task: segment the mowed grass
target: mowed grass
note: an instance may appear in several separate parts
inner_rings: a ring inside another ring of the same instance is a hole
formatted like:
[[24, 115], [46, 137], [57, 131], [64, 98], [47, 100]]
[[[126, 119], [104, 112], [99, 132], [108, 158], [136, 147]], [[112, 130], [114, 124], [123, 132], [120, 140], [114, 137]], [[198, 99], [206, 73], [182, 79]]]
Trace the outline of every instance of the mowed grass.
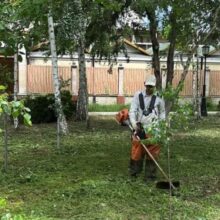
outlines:
[[[16, 132], [11, 126], [9, 142], [9, 168], [7, 173], [0, 173], [0, 218], [9, 212], [14, 217], [20, 215], [21, 219], [34, 220], [82, 220], [93, 220], [97, 219], [104, 220], [163, 220], [168, 219], [191, 220], [220, 220], [220, 116], [213, 117], [209, 116], [201, 121], [194, 121], [187, 132], [179, 132], [174, 136], [170, 145], [171, 159], [171, 175], [173, 180], [179, 180], [181, 185], [176, 196], [169, 197], [169, 191], [155, 188], [155, 183], [144, 183], [142, 176], [135, 181], [131, 180], [128, 175], [128, 166], [130, 146], [130, 132], [128, 128], [119, 126], [112, 117], [91, 117], [91, 127], [87, 129], [85, 123], [69, 121], [70, 135], [61, 138], [62, 151], [56, 150], [56, 124], [41, 124], [28, 128], [21, 126]], [[162, 148], [159, 164], [167, 171], [167, 149]], [[164, 180], [161, 174], [158, 174], [158, 180]], [[1, 155], [3, 154], [2, 139], [1, 141]], [[4, 164], [1, 156], [0, 163]]]

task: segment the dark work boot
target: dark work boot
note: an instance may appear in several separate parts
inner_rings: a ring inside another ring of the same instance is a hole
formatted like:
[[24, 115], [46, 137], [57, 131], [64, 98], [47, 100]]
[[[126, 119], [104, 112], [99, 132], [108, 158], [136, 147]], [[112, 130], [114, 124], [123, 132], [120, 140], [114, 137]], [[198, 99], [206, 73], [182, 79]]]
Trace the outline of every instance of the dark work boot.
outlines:
[[142, 159], [137, 161], [130, 159], [129, 170], [131, 178], [132, 177], [137, 177], [139, 173], [140, 174], [141, 173], [143, 165], [143, 161]]
[[145, 165], [145, 180], [146, 182], [150, 181], [154, 181], [156, 179], [157, 167], [153, 160], [146, 160]]

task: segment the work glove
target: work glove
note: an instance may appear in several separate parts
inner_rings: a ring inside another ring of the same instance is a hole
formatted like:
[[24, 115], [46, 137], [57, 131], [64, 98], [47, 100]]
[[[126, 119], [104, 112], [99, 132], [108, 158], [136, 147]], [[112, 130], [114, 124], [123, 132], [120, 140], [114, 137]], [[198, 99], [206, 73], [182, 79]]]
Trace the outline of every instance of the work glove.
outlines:
[[137, 136], [141, 139], [145, 139], [145, 132], [143, 127], [141, 123], [139, 122], [136, 123], [136, 128], [134, 134]]
[[141, 123], [139, 122], [137, 122], [136, 125], [136, 129], [135, 130], [137, 133], [143, 130], [143, 127]]

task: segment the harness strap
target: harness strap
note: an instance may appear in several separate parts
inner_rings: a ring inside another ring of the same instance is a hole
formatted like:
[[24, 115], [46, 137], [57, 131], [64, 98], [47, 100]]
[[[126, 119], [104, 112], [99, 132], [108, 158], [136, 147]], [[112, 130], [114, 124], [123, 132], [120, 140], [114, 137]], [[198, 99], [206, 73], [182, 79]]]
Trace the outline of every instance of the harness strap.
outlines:
[[[143, 93], [142, 92], [140, 93], [139, 94], [139, 99], [140, 107], [142, 110], [143, 112], [145, 109], [145, 107]], [[154, 108], [156, 97], [154, 94], [151, 99], [150, 104], [148, 110], [149, 113], [151, 113]]]
[[154, 108], [156, 97], [154, 94], [151, 99], [151, 100], [148, 110], [149, 108], [149, 110], [151, 113]]
[[144, 99], [142, 91], [140, 94], [139, 92], [139, 99], [140, 107], [142, 110], [143, 112], [145, 108]]

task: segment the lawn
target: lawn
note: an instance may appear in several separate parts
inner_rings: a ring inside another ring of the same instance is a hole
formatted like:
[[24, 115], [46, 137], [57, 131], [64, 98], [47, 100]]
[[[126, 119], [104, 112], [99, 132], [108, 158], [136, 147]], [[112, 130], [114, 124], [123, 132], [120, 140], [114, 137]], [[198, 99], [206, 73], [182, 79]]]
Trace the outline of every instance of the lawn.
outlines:
[[[9, 169], [7, 173], [0, 173], [0, 218], [10, 213], [13, 219], [26, 220], [99, 220], [164, 220], [168, 219], [181, 220], [220, 220], [220, 116], [210, 116], [200, 121], [193, 120], [188, 132], [179, 132], [173, 139], [170, 147], [171, 151], [171, 175], [174, 180], [179, 180], [181, 185], [177, 196], [170, 197], [167, 190], [156, 189], [154, 182], [145, 184], [142, 177], [133, 182], [128, 175], [128, 167], [130, 144], [130, 133], [127, 127], [119, 127], [111, 117], [91, 118], [91, 126], [88, 130], [84, 123], [69, 121], [70, 134], [62, 139], [62, 151], [57, 151], [56, 146], [56, 124], [41, 124], [28, 128], [22, 126], [16, 132], [11, 126], [10, 131], [9, 147], [10, 151], [9, 160]], [[167, 171], [167, 158], [166, 149], [163, 147], [159, 163]], [[162, 175], [158, 174], [158, 180], [163, 180]], [[2, 139], [1, 141], [1, 154], [2, 156]], [[1, 156], [0, 163], [4, 164]]]

